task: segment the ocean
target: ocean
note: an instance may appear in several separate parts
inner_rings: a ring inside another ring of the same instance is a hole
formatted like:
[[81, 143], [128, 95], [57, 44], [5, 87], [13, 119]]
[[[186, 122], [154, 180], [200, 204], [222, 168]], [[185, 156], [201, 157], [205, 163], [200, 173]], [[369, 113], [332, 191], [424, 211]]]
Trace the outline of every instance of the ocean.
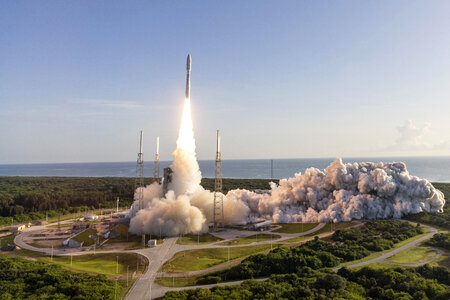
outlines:
[[[136, 177], [136, 162], [92, 162], [90, 163], [56, 163], [34, 164], [6, 164], [0, 165], [0, 176], [57, 176], [80, 177]], [[313, 167], [323, 170], [335, 159], [332, 158], [319, 158], [315, 159], [273, 159], [273, 168], [272, 170], [272, 159], [236, 160], [226, 160], [222, 161], [223, 178], [288, 178], [299, 172], [304, 173], [306, 168]], [[417, 176], [421, 178], [425, 178], [433, 182], [450, 182], [450, 157], [388, 157], [378, 158], [343, 158], [344, 163], [369, 161], [374, 162], [387, 162], [400, 161], [406, 163], [408, 169], [411, 175]], [[211, 160], [200, 160], [199, 164], [203, 177], [212, 178], [214, 177], [215, 162]], [[144, 162], [144, 175], [147, 177], [153, 177], [153, 162]], [[160, 175], [162, 176], [163, 168], [170, 165], [172, 161], [160, 161]]]

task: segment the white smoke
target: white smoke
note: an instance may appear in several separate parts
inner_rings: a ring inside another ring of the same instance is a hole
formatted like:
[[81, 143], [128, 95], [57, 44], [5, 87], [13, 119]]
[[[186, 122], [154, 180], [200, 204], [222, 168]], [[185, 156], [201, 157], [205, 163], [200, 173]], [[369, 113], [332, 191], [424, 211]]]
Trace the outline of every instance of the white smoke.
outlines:
[[272, 184], [270, 194], [260, 195], [247, 191], [240, 190], [229, 192], [235, 195], [251, 209], [247, 220], [254, 220], [261, 217], [267, 218], [279, 223], [294, 222], [330, 222], [349, 221], [353, 219], [400, 218], [406, 214], [422, 212], [442, 212], [445, 202], [443, 193], [433, 187], [431, 183], [426, 180], [410, 175], [404, 163], [363, 163], [343, 164], [341, 159], [336, 159], [323, 171], [313, 168], [307, 169], [303, 175], [299, 173], [292, 178], [280, 180], [279, 185]]
[[[337, 159], [323, 171], [313, 168], [306, 169], [305, 174], [298, 173], [292, 178], [280, 180], [278, 184], [272, 183], [270, 193], [262, 194], [240, 189], [229, 191], [227, 195], [222, 195], [224, 202], [224, 216], [226, 224], [244, 224], [264, 218], [278, 223], [297, 222], [330, 222], [349, 221], [354, 219], [399, 218], [409, 213], [428, 212], [441, 212], [445, 203], [444, 195], [427, 181], [410, 175], [404, 163], [348, 163], [344, 165], [341, 159]], [[196, 157], [194, 136], [190, 110], [190, 100], [186, 99], [176, 149], [173, 153], [174, 161], [172, 165], [173, 177], [168, 186], [168, 191], [164, 194], [162, 185], [154, 183], [142, 189], [142, 199], [135, 201], [131, 210], [130, 232], [137, 234], [148, 234], [170, 236], [182, 234], [206, 232], [211, 221], [213, 212], [214, 193], [200, 187], [201, 174]], [[141, 194], [136, 192], [135, 199]]]

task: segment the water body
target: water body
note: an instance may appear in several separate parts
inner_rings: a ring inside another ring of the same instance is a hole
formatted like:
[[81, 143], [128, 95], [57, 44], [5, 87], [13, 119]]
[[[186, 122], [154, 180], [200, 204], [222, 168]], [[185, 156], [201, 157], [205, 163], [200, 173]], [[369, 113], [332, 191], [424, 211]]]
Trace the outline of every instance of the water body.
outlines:
[[[102, 162], [100, 163], [66, 163], [32, 164], [12, 164], [0, 165], [0, 176], [59, 176], [82, 177], [136, 177], [136, 162]], [[223, 178], [288, 178], [299, 172], [304, 173], [306, 168], [313, 167], [323, 170], [335, 159], [331, 158], [318, 158], [316, 159], [274, 159], [272, 168], [270, 159], [245, 160], [225, 160], [222, 162]], [[361, 162], [365, 161], [378, 162], [385, 162], [402, 161], [406, 164], [410, 174], [436, 182], [450, 182], [450, 157], [393, 157], [391, 158], [344, 158], [343, 162]], [[202, 160], [198, 162], [203, 176], [210, 178], [214, 177], [215, 162], [211, 160]], [[144, 162], [144, 175], [147, 177], [153, 177], [153, 162]], [[162, 161], [160, 164], [160, 175], [162, 173], [163, 168], [170, 165], [172, 161]]]

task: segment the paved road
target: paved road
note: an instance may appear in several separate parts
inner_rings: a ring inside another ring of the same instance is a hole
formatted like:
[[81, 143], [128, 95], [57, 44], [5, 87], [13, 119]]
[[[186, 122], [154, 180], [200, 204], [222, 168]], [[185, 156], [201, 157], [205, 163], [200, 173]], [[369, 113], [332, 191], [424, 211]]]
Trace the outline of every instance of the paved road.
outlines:
[[171, 238], [166, 238], [163, 244], [157, 247], [153, 248], [139, 250], [135, 251], [146, 257], [149, 261], [149, 265], [146, 272], [138, 279], [130, 290], [127, 296], [127, 299], [132, 300], [151, 299], [151, 288], [157, 274], [157, 272], [165, 262], [169, 259], [175, 254], [177, 237]]

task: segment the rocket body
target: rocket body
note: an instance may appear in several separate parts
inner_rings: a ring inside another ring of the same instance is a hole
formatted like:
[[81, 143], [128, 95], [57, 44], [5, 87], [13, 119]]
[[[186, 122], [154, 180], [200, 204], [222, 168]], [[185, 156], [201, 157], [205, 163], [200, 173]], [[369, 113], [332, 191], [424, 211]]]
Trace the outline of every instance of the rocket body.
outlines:
[[191, 57], [188, 53], [186, 67], [187, 74], [186, 83], [186, 90], [185, 95], [186, 99], [190, 99], [190, 80], [191, 62]]

